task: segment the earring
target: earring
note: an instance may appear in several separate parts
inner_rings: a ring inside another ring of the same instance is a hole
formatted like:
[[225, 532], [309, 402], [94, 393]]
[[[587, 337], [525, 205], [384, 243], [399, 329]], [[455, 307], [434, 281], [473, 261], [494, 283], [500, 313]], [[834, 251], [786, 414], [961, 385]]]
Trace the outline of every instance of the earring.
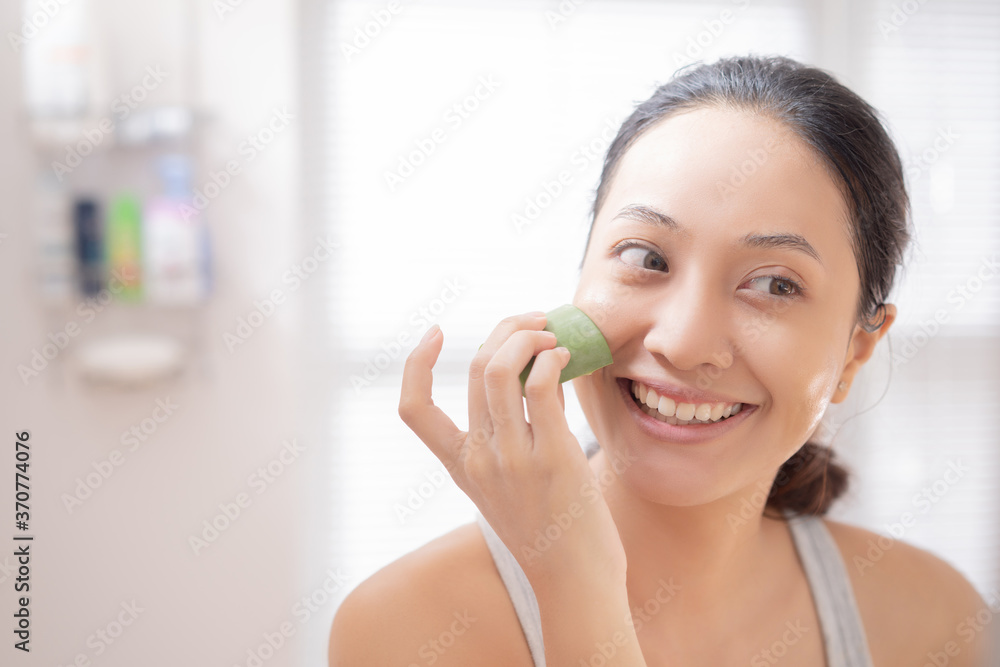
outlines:
[[844, 381], [840, 381], [838, 385], [838, 388], [841, 392], [846, 391], [848, 384]]

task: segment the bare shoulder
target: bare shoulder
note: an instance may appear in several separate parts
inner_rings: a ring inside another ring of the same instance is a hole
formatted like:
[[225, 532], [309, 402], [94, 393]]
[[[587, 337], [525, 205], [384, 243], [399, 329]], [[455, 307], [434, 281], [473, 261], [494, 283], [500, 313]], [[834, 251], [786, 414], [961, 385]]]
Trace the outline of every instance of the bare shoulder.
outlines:
[[931, 659], [930, 654], [952, 667], [979, 667], [984, 664], [991, 629], [981, 625], [984, 614], [992, 618], [1000, 609], [991, 609], [968, 580], [952, 565], [930, 552], [902, 541], [852, 525], [823, 519], [838, 546], [849, 574], [875, 665], [924, 664]]
[[335, 614], [330, 634], [329, 667], [420, 666], [434, 664], [440, 667], [456, 665], [502, 665], [531, 667], [532, 660], [512, 604], [478, 525], [474, 522], [463, 525], [392, 562], [358, 585], [344, 600]]

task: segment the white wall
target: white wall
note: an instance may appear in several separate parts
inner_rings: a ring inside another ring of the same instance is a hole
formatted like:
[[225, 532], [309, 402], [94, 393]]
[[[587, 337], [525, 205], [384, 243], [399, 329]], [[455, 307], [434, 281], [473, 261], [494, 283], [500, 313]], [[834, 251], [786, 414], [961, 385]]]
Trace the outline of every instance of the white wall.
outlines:
[[[320, 451], [300, 430], [295, 378], [297, 303], [290, 302], [231, 354], [222, 339], [262, 296], [281, 284], [281, 274], [311, 246], [299, 245], [298, 207], [299, 127], [294, 121], [206, 210], [215, 246], [217, 288], [202, 318], [193, 320], [205, 352], [183, 377], [152, 387], [124, 391], [90, 387], [75, 376], [70, 360], [81, 335], [51, 367], [25, 385], [15, 369], [46, 341], [53, 322], [37, 303], [31, 197], [37, 160], [23, 123], [20, 55], [8, 47], [7, 33], [20, 30], [20, 2], [0, 3], [0, 147], [0, 235], [0, 258], [2, 362], [0, 366], [0, 506], [6, 507], [0, 535], [0, 554], [12, 552], [14, 432], [31, 431], [31, 629], [30, 656], [14, 650], [9, 629], [0, 652], [0, 664], [69, 665], [81, 655], [100, 665], [247, 664], [247, 652], [289, 620], [296, 634], [266, 664], [284, 666], [322, 658], [332, 607], [324, 608], [306, 624], [291, 612], [295, 601], [322, 586], [324, 565], [305, 548], [313, 476]], [[243, 3], [222, 17], [206, 2], [93, 0], [110, 94], [133, 85], [147, 64], [162, 63], [179, 77], [156, 91], [149, 104], [191, 101], [209, 114], [204, 150], [206, 168], [216, 169], [233, 156], [245, 135], [262, 129], [277, 106], [297, 114], [297, 4], [292, 2]], [[195, 556], [187, 540], [242, 491], [253, 501], [215, 542]], [[72, 514], [60, 499], [115, 449], [123, 450], [124, 463]], [[168, 398], [179, 407], [138, 450], [130, 452], [119, 442], [121, 433], [152, 415], [156, 400]], [[259, 496], [248, 484], [249, 475], [275, 458], [289, 438], [305, 449]], [[122, 604], [134, 601], [143, 611], [98, 658], [98, 644], [91, 636], [117, 618]], [[0, 569], [0, 609], [8, 628], [15, 603], [12, 575]], [[0, 556], [0, 567], [14, 565], [14, 558]]]

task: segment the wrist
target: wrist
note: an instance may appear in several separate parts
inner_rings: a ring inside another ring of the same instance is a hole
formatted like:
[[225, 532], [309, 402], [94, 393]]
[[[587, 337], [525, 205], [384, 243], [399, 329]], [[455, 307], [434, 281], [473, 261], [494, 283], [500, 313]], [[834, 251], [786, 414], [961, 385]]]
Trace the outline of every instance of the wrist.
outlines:
[[602, 591], [607, 598], [619, 593], [627, 603], [626, 583], [627, 579], [627, 566], [623, 558], [594, 556], [581, 549], [569, 553], [551, 554], [546, 558], [519, 558], [519, 563], [534, 590], [549, 590], [559, 594], [580, 590], [588, 591], [592, 594]]
[[645, 667], [645, 662], [632, 619], [626, 588], [597, 580], [583, 580], [569, 581], [567, 577], [553, 577], [538, 581], [535, 593], [539, 608], [547, 663], [560, 665], [603, 664], [609, 667]]

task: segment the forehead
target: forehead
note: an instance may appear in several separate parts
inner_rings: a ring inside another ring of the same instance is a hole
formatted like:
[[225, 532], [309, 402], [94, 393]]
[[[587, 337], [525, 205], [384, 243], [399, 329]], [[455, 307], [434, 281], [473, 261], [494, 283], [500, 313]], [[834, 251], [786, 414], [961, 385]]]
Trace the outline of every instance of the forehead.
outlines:
[[606, 224], [622, 207], [638, 203], [651, 206], [675, 218], [688, 235], [706, 232], [736, 236], [751, 232], [764, 233], [783, 232], [803, 235], [824, 255], [840, 261], [852, 261], [847, 206], [839, 187], [816, 152], [786, 126], [767, 117], [730, 109], [700, 108], [667, 117], [641, 135], [622, 157], [597, 220]]

